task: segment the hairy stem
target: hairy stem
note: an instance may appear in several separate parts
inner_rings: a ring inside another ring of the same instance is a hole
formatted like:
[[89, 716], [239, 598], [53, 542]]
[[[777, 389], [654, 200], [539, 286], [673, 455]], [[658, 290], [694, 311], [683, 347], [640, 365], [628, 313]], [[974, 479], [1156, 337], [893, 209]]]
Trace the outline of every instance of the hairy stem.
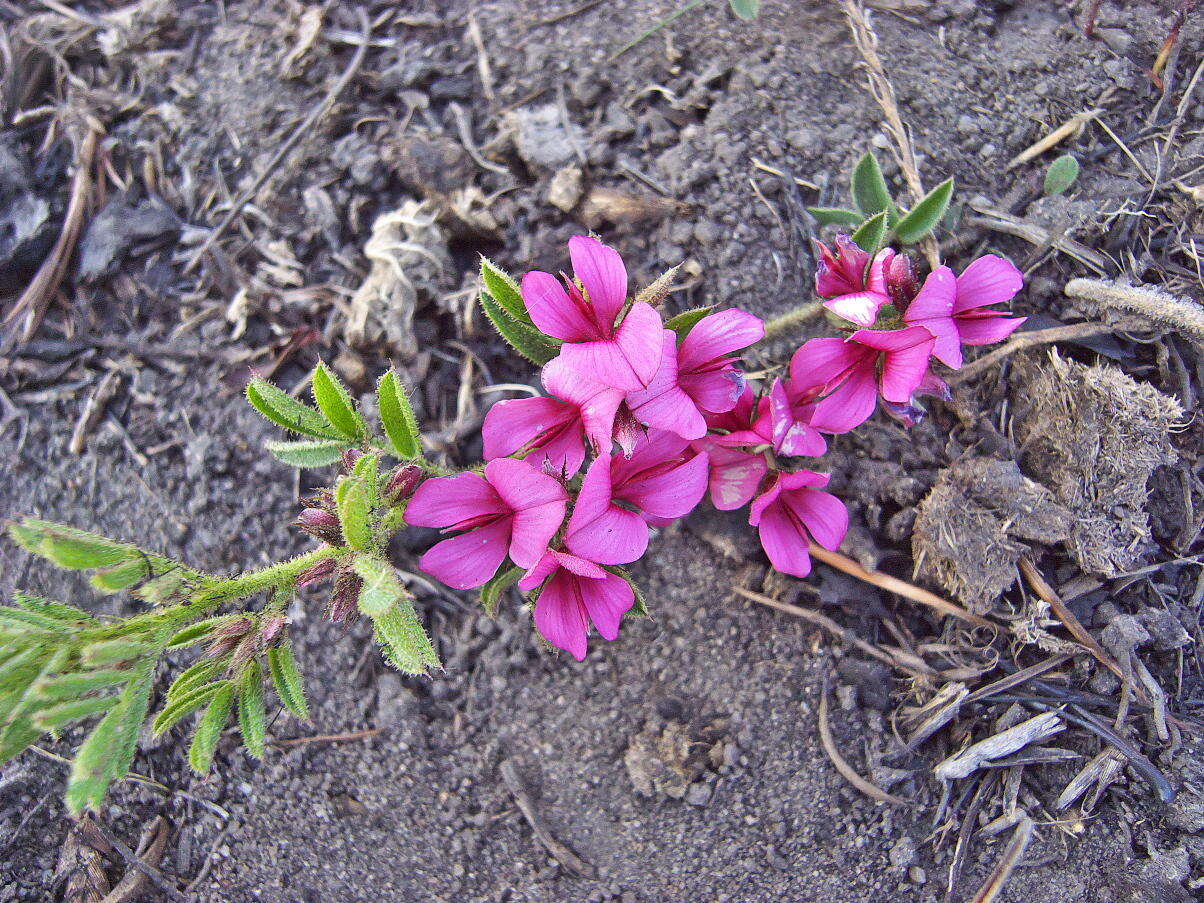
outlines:
[[824, 310], [822, 302], [815, 301], [796, 307], [769, 321], [765, 328], [765, 339], [772, 339], [778, 337], [799, 325], [822, 314]]
[[323, 546], [292, 559], [215, 583], [200, 593], [194, 604], [190, 607], [198, 614], [209, 611], [223, 602], [249, 596], [267, 589], [295, 581], [298, 575], [324, 560], [345, 553], [346, 549], [341, 547]]

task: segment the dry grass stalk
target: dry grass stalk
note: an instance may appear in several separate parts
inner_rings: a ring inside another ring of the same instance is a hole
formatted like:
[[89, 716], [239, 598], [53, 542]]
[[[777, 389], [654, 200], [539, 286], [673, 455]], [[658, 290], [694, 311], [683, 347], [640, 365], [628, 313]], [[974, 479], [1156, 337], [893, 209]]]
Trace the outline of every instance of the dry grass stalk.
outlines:
[[887, 574], [869, 571], [849, 557], [837, 552], [832, 552], [812, 542], [809, 548], [810, 554], [819, 561], [858, 579], [882, 589], [931, 608], [944, 615], [950, 615], [975, 625], [993, 630], [998, 629], [994, 623], [928, 591]]
[[949, 375], [946, 380], [951, 384], [963, 383], [979, 375], [998, 362], [1019, 351], [1038, 346], [1057, 342], [1078, 340], [1112, 332], [1111, 328], [1102, 324], [1080, 323], [1018, 333], [1006, 343], [995, 350], [965, 365], [958, 371]]
[[68, 448], [71, 453], [77, 456], [83, 454], [89, 436], [96, 425], [107, 404], [117, 392], [121, 372], [115, 369], [107, 372], [89, 397], [76, 423], [69, 441]]
[[[171, 831], [170, 823], [161, 816], [156, 816], [143, 827], [136, 852], [141, 862], [156, 868], [162, 860]], [[99, 903], [128, 903], [140, 897], [149, 884], [149, 876], [137, 868], [131, 868], [112, 890]]]
[[1077, 113], [1056, 129], [1021, 152], [1008, 163], [1005, 168], [1009, 170], [1039, 156], [1065, 140], [1080, 133], [1087, 123], [1097, 118], [1103, 111], [1102, 109], [1093, 109]]
[[586, 877], [592, 877], [595, 873], [594, 868], [556, 838], [535, 805], [515, 762], [511, 759], [506, 759], [500, 765], [499, 770], [503, 781], [515, 800], [516, 804], [538, 839], [557, 861], [571, 872]]
[[1191, 301], [1178, 298], [1157, 288], [1143, 285], [1127, 285], [1119, 281], [1110, 282], [1096, 279], [1077, 278], [1069, 281], [1064, 290], [1067, 297], [1092, 303], [1107, 308], [1137, 315], [1160, 325], [1174, 329], [1198, 345], [1204, 346], [1204, 307]]
[[999, 896], [1013, 871], [1022, 859], [1032, 839], [1035, 822], [1026, 816], [1017, 827], [999, 861], [984, 884], [969, 903], [993, 903]]
[[965, 778], [989, 762], [1005, 757], [1033, 743], [1038, 742], [1064, 730], [1066, 725], [1057, 712], [1044, 712], [964, 749], [941, 762], [934, 769], [934, 775], [942, 780], [951, 780]]
[[965, 216], [964, 225], [984, 228], [1018, 237], [1042, 249], [1054, 248], [1072, 257], [1102, 274], [1109, 270], [1109, 262], [1104, 256], [1062, 232], [1055, 232], [977, 200], [971, 199], [968, 206], [981, 216]]
[[[853, 40], [864, 61], [870, 93], [882, 110], [887, 131], [893, 142], [892, 150], [915, 203], [920, 201], [925, 195], [910, 134], [903, 122], [898, 107], [895, 92], [878, 52], [878, 39], [865, 11], [856, 0], [839, 0], [847, 20]], [[939, 247], [932, 236], [928, 236], [921, 243], [920, 247], [933, 270], [940, 265]]]
[[826, 685], [821, 692], [817, 717], [820, 740], [824, 750], [841, 776], [860, 792], [872, 799], [893, 805], [910, 806], [910, 802], [883, 790], [859, 775], [840, 754], [833, 739], [828, 721], [828, 691]]

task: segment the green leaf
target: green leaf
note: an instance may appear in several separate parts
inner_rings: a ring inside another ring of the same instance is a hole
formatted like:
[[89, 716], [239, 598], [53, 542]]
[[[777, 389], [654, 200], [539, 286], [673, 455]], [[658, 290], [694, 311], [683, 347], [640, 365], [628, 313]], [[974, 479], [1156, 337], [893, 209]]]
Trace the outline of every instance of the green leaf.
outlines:
[[193, 686], [188, 690], [169, 700], [156, 718], [152, 726], [152, 731], [155, 736], [159, 736], [210, 701], [223, 687], [228, 686], [229, 681], [218, 681], [216, 682]]
[[118, 780], [127, 774], [133, 762], [142, 728], [148, 715], [153, 687], [156, 658], [145, 661], [138, 666], [138, 673], [127, 685], [120, 698], [120, 704], [112, 710], [119, 715], [115, 738], [115, 753], [110, 765], [109, 779]]
[[1048, 196], [1060, 195], [1070, 189], [1078, 178], [1080, 171], [1080, 166], [1076, 158], [1070, 154], [1065, 154], [1054, 160], [1050, 165], [1045, 175], [1044, 184], [1044, 193]]
[[949, 206], [954, 188], [954, 180], [950, 178], [933, 189], [897, 222], [894, 228], [894, 234], [902, 244], [915, 244], [933, 231], [943, 218]]
[[37, 712], [33, 719], [33, 725], [41, 731], [58, 731], [76, 722], [96, 715], [103, 714], [113, 708], [119, 701], [118, 696], [108, 696], [73, 700], [44, 708]]
[[256, 377], [249, 382], [246, 388], [246, 396], [250, 404], [263, 416], [271, 422], [293, 432], [321, 439], [339, 438], [340, 434], [320, 412], [295, 398], [266, 380]]
[[316, 468], [330, 465], [340, 460], [343, 451], [349, 447], [344, 440], [310, 440], [306, 441], [292, 441], [270, 442], [265, 443], [267, 450], [279, 460], [290, 466], [300, 468]]
[[271, 678], [282, 704], [296, 717], [303, 720], [309, 720], [309, 711], [301, 676], [297, 667], [290, 642], [285, 642], [268, 650], [267, 654]]
[[104, 593], [112, 593], [124, 590], [143, 580], [152, 576], [152, 569], [145, 558], [138, 556], [130, 560], [107, 568], [96, 571], [89, 580], [95, 588]]
[[502, 595], [522, 577], [523, 569], [516, 566], [498, 573], [482, 587], [480, 599], [487, 614], [491, 617], [496, 616], [497, 609]]
[[313, 374], [312, 390], [315, 400], [320, 410], [341, 435], [352, 440], [362, 440], [368, 436], [367, 424], [357, 410], [349, 392], [340, 380], [323, 362], [319, 362]]
[[504, 309], [499, 304], [488, 292], [482, 292], [479, 299], [483, 310], [502, 338], [520, 354], [538, 366], [542, 366], [558, 354], [560, 342], [543, 334], [533, 326], [517, 320]]
[[102, 718], [77, 751], [73, 764], [65, 796], [67, 807], [72, 814], [77, 815], [86, 809], [99, 810], [111, 781], [109, 776], [122, 717], [121, 706], [115, 706]]
[[380, 502], [379, 490], [380, 476], [380, 455], [376, 453], [369, 453], [361, 456], [355, 463], [352, 469], [352, 474], [361, 484], [367, 493], [370, 507], [376, 507]]
[[852, 196], [857, 208], [866, 218], [888, 210], [893, 206], [893, 201], [879, 165], [872, 152], [867, 152], [854, 167], [851, 180]]
[[365, 551], [373, 547], [372, 508], [368, 492], [362, 480], [354, 476], [348, 476], [341, 479], [336, 488], [336, 501], [342, 532], [348, 546], [356, 550]]
[[71, 633], [74, 627], [67, 622], [35, 612], [13, 607], [0, 607], [0, 624], [14, 624], [37, 629], [44, 632], [61, 633]]
[[441, 664], [410, 600], [405, 599], [385, 613], [374, 620], [377, 639], [384, 648], [386, 659], [397, 669], [409, 674], [425, 674], [429, 668], [441, 668]]
[[77, 628], [82, 625], [94, 625], [99, 623], [91, 614], [75, 606], [20, 592], [15, 592], [14, 597], [15, 603], [22, 609], [61, 621]]
[[730, 6], [733, 12], [740, 18], [746, 20], [752, 20], [756, 18], [759, 12], [760, 4], [760, 0], [729, 0]]
[[670, 318], [665, 324], [665, 328], [675, 331], [679, 345], [685, 339], [694, 326], [714, 310], [714, 305], [689, 309]]
[[398, 456], [404, 459], [415, 459], [423, 457], [421, 437], [417, 421], [406, 391], [402, 388], [394, 371], [390, 369], [383, 375], [378, 384], [378, 398], [381, 420], [386, 434]]
[[240, 690], [238, 704], [239, 723], [244, 745], [249, 753], [256, 759], [263, 759], [266, 752], [266, 711], [262, 675], [258, 661], [253, 660], [249, 665], [240, 682]]
[[869, 218], [852, 236], [852, 240], [864, 250], [873, 258], [884, 243], [888, 227], [887, 222], [887, 211], [882, 211]]
[[120, 638], [92, 644], [84, 648], [81, 654], [81, 659], [83, 663], [89, 666], [111, 665], [116, 663], [137, 660], [152, 651], [152, 647], [139, 638]]
[[137, 548], [127, 543], [121, 543], [97, 534], [62, 525], [25, 517], [20, 523], [10, 526], [10, 533], [16, 541], [32, 553], [37, 554], [66, 569], [93, 569], [119, 564], [138, 554]]
[[206, 639], [214, 629], [238, 616], [233, 614], [228, 614], [207, 618], [186, 626], [171, 636], [166, 645], [167, 649], [176, 649], [185, 648]]
[[65, 674], [40, 680], [35, 684], [35, 692], [40, 699], [48, 701], [56, 701], [79, 698], [92, 691], [126, 684], [135, 675], [132, 671], [125, 669], [104, 669], [92, 671]]
[[218, 660], [210, 659], [200, 659], [179, 675], [172, 684], [167, 693], [165, 704], [169, 705], [217, 676], [225, 667], [224, 663]]
[[389, 611], [396, 603], [407, 600], [410, 594], [400, 581], [393, 566], [389, 562], [374, 556], [362, 555], [356, 557], [352, 565], [353, 569], [363, 581], [358, 600], [358, 607], [366, 615], [375, 620]]
[[807, 207], [807, 211], [814, 217], [821, 226], [834, 225], [849, 227], [858, 227], [866, 218], [859, 212], [842, 208], [820, 207]]
[[202, 775], [207, 774], [211, 767], [215, 752], [233, 705], [234, 687], [228, 682], [213, 697], [199, 723], [188, 756], [190, 765], [195, 772]]
[[505, 311], [515, 320], [526, 325], [534, 326], [521, 294], [521, 289], [515, 280], [489, 260], [482, 256], [481, 261], [481, 275], [484, 291]]

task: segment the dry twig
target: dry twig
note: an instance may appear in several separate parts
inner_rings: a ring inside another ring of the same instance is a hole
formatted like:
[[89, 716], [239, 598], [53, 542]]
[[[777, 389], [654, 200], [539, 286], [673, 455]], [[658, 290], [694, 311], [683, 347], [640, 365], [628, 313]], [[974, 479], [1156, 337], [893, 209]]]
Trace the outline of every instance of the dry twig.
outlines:
[[1014, 335], [1008, 342], [991, 352], [965, 365], [959, 370], [947, 376], [947, 381], [952, 384], [962, 383], [979, 375], [998, 362], [1015, 353], [1032, 347], [1064, 341], [1074, 341], [1112, 332], [1111, 328], [1102, 324], [1080, 323], [1023, 332]]
[[276, 740], [272, 741], [271, 745], [281, 747], [312, 744], [313, 743], [332, 743], [354, 741], [368, 738], [381, 733], [384, 728], [374, 728], [365, 730], [343, 733], [307, 736], [295, 738]]
[[875, 800], [895, 805], [910, 806], [910, 802], [883, 790], [860, 776], [840, 754], [833, 739], [828, 721], [828, 690], [826, 683], [821, 692], [817, 716], [819, 734], [822, 746], [840, 775], [854, 787], [865, 795]]
[[1035, 821], [1026, 816], [1016, 828], [1003, 854], [985, 883], [975, 895], [970, 903], [993, 903], [998, 897], [1012, 873], [1023, 857], [1032, 839]]
[[593, 867], [580, 858], [575, 852], [556, 838], [535, 806], [516, 765], [512, 759], [505, 759], [499, 767], [501, 776], [507, 788], [513, 796], [520, 811], [539, 840], [557, 861], [572, 872], [582, 876], [589, 877], [595, 873]]

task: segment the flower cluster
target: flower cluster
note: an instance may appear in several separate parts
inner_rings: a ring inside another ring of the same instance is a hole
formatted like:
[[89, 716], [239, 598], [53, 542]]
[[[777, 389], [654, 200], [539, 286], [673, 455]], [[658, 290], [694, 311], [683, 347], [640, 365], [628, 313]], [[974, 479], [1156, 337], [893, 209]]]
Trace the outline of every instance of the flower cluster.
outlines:
[[823, 255], [815, 286], [831, 312], [859, 328], [847, 337], [812, 339], [795, 352], [787, 376], [755, 389], [740, 370], [741, 354], [766, 334], [761, 320], [743, 310], [703, 311], [665, 323], [653, 303], [629, 299], [627, 271], [618, 253], [593, 237], [577, 236], [568, 242], [574, 277], [531, 271], [521, 282], [521, 298], [533, 328], [558, 345], [558, 353], [542, 367], [543, 396], [497, 402], [485, 416], [483, 470], [427, 479], [417, 488], [405, 512], [407, 522], [452, 534], [429, 549], [420, 562], [426, 572], [456, 589], [515, 584], [533, 600], [535, 625], [547, 642], [583, 660], [591, 622], [604, 639], [616, 639], [623, 616], [635, 607], [637, 594], [623, 568], [646, 552], [652, 531], [688, 514], [707, 494], [721, 511], [750, 506], [750, 519], [774, 568], [797, 577], [810, 573], [810, 543], [836, 550], [848, 529], [848, 509], [826, 490], [829, 475], [784, 462], [825, 455], [828, 435], [850, 431], [871, 416], [880, 398], [889, 412], [911, 423], [921, 415], [916, 395], [947, 393], [931, 362], [960, 367], [963, 344], [984, 344], [1007, 336], [1023, 321], [989, 307], [1017, 293], [1023, 278], [1009, 262], [984, 256], [959, 276], [940, 266], [919, 286], [910, 258], [887, 249], [873, 257], [843, 235]]

